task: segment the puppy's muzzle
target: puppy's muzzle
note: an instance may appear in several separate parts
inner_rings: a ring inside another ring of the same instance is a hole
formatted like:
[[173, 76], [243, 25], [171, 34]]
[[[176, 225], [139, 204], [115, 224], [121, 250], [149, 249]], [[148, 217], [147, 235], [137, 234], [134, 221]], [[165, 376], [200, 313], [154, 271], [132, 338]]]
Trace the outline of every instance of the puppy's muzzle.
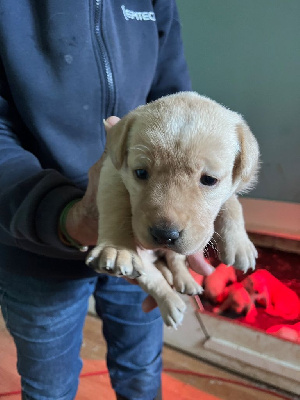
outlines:
[[150, 233], [153, 240], [155, 244], [166, 246], [169, 246], [176, 245], [177, 240], [180, 238], [180, 233], [178, 229], [174, 228], [158, 226], [154, 226], [149, 228]]

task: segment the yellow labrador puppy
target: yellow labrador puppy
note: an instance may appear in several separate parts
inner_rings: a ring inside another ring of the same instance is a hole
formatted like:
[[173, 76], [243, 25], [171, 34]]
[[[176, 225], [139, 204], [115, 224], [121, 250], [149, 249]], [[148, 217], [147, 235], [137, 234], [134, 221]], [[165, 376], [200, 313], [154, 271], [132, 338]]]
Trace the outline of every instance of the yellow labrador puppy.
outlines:
[[156, 300], [166, 325], [175, 327], [182, 321], [185, 304], [170, 285], [180, 292], [192, 295], [201, 293], [202, 289], [189, 274], [186, 264], [186, 255], [201, 252], [215, 233], [222, 262], [246, 271], [249, 267], [254, 269], [257, 253], [245, 230], [242, 210], [236, 194], [249, 189], [255, 181], [258, 167], [259, 150], [256, 140], [242, 117], [215, 102], [194, 92], [183, 92], [162, 98], [132, 111], [110, 129], [107, 139], [107, 157], [101, 171], [98, 196], [99, 220], [99, 235], [98, 244], [89, 255], [86, 263], [99, 272], [137, 278], [140, 286]]

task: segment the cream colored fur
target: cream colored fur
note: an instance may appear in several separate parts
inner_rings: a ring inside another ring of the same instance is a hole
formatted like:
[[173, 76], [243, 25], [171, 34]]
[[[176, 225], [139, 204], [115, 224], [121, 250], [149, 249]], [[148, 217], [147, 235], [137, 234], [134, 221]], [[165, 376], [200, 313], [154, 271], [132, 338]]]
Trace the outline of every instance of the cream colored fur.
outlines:
[[[134, 110], [110, 129], [107, 139], [107, 157], [101, 171], [98, 196], [99, 220], [99, 243], [90, 253], [87, 263], [97, 270], [119, 276], [136, 277], [141, 287], [156, 299], [165, 323], [174, 327], [182, 321], [185, 304], [170, 285], [180, 292], [193, 295], [202, 293], [202, 289], [189, 274], [186, 264], [186, 256], [203, 250], [214, 234], [222, 261], [245, 271], [249, 268], [254, 269], [257, 254], [245, 231], [242, 210], [236, 194], [250, 188], [255, 183], [259, 153], [257, 143], [248, 126], [240, 115], [227, 109], [215, 102], [194, 92], [185, 92], [165, 97]], [[154, 241], [150, 228], [157, 227], [175, 228], [181, 234], [177, 241], [161, 245]], [[142, 180], [137, 178], [135, 170], [146, 170], [149, 178]], [[210, 186], [201, 182], [207, 176], [217, 179], [216, 184]]]

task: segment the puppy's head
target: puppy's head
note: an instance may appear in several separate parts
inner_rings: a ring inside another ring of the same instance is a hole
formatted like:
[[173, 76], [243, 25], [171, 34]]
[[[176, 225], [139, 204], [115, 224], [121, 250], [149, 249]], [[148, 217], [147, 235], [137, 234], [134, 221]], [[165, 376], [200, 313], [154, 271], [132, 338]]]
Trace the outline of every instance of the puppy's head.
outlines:
[[150, 249], [167, 247], [182, 254], [190, 254], [202, 250], [214, 233], [214, 221], [223, 204], [233, 193], [247, 189], [255, 178], [258, 161], [258, 146], [251, 132], [242, 117], [211, 100], [192, 92], [185, 92], [165, 97], [147, 105], [138, 108], [130, 113], [110, 129], [107, 140], [108, 153], [114, 165], [120, 172], [124, 183], [130, 195], [132, 211], [132, 225], [137, 242], [142, 246]]

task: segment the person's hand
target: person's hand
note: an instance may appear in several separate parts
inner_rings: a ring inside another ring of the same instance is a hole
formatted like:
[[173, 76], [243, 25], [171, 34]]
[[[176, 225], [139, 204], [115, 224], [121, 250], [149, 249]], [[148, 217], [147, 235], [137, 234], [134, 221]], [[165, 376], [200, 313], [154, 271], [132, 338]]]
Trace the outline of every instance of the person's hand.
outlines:
[[[87, 189], [83, 197], [79, 202], [75, 203], [68, 213], [66, 220], [66, 229], [71, 238], [80, 244], [89, 246], [96, 245], [98, 233], [98, 212], [96, 203], [96, 199], [101, 168], [106, 155], [105, 152], [102, 156], [90, 169], [88, 174], [89, 178]], [[119, 118], [111, 115], [105, 122], [105, 128], [108, 133], [109, 129], [119, 121]]]

